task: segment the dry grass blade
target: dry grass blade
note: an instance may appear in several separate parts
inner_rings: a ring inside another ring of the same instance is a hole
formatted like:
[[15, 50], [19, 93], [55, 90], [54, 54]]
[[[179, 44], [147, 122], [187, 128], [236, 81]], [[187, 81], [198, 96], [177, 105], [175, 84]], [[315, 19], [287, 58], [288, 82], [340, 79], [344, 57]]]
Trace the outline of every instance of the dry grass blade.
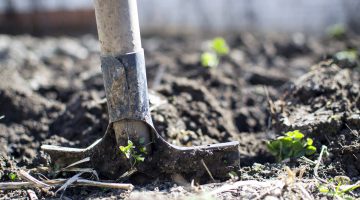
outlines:
[[[89, 186], [107, 188], [120, 189], [127, 190], [131, 190], [135, 187], [132, 184], [114, 183], [103, 182], [95, 181], [88, 180], [79, 178], [74, 183], [73, 181], [72, 186]], [[38, 187], [32, 182], [0, 182], [0, 188], [3, 190], [16, 189], [33, 188]], [[67, 182], [69, 180], [65, 179], [56, 179], [52, 180], [45, 180], [44, 182], [52, 186], [58, 186]]]
[[203, 159], [201, 159], [201, 161], [204, 167], [209, 175], [213, 182], [216, 182], [212, 175], [212, 174], [205, 163]]
[[[71, 185], [74, 186], [89, 186], [106, 188], [121, 189], [127, 190], [131, 190], [135, 187], [131, 184], [115, 183], [105, 182], [93, 181], [80, 178], [79, 179], [78, 179]], [[64, 179], [56, 179], [52, 180], [49, 180], [45, 182], [49, 184], [52, 185], [57, 185], [65, 183], [68, 180]]]
[[70, 168], [65, 168], [61, 171], [70, 172], [79, 172], [90, 173], [94, 175], [97, 181], [98, 179], [99, 181], [98, 173], [96, 172], [97, 171], [91, 168], [78, 168], [72, 167]]
[[315, 178], [324, 183], [327, 183], [327, 181], [319, 177], [318, 172], [319, 167], [322, 160], [323, 155], [327, 148], [327, 147], [323, 145], [321, 149], [320, 155], [319, 156], [316, 162], [316, 164], [314, 168], [314, 174]]
[[23, 170], [21, 170], [20, 169], [19, 174], [21, 177], [22, 178], [26, 180], [35, 184], [36, 186], [41, 187], [51, 187], [51, 186], [39, 180], [38, 180], [32, 176], [28, 173]]
[[81, 172], [77, 174], [72, 177], [65, 182], [55, 193], [55, 194], [60, 191], [63, 190], [65, 191], [68, 186], [69, 186], [80, 178], [80, 176], [85, 172]]
[[65, 169], [76, 166], [77, 165], [87, 162], [91, 161], [90, 160], [90, 157], [87, 157], [83, 159], [73, 163], [62, 169]]

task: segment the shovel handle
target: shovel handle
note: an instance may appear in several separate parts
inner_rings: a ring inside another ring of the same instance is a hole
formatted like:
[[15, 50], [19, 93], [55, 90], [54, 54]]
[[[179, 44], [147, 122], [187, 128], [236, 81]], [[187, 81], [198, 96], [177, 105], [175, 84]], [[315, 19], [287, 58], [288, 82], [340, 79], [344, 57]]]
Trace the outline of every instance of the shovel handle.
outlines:
[[[94, 0], [95, 13], [97, 25], [98, 34], [102, 56], [118, 57], [132, 53], [142, 52], [140, 32], [137, 7], [137, 0]], [[131, 120], [122, 120], [120, 121], [114, 121], [113, 126], [117, 142], [120, 146], [126, 144], [129, 139], [137, 141], [142, 137], [147, 145], [150, 141], [150, 134], [148, 125], [141, 121]], [[119, 91], [116, 91], [107, 96], [109, 102], [110, 96], [117, 95]], [[146, 148], [150, 151], [150, 146]], [[116, 74], [116, 70], [112, 72]], [[124, 96], [128, 94], [120, 94]], [[114, 105], [116, 107], [122, 105]], [[145, 77], [145, 83], [146, 81], [146, 75]], [[136, 79], [137, 77], [132, 77]], [[146, 92], [147, 94], [147, 87]]]
[[138, 16], [137, 5], [136, 0], [94, 0], [95, 12], [99, 41], [100, 41], [101, 53], [103, 55], [112, 56], [116, 56], [123, 55], [129, 53], [136, 52], [142, 49]]

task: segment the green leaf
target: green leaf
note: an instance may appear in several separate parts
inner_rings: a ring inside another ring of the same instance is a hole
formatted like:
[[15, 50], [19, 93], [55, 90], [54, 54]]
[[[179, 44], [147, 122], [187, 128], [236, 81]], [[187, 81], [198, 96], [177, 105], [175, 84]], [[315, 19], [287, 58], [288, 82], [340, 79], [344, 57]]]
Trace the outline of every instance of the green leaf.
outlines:
[[120, 146], [120, 151], [124, 153], [126, 150], [126, 148], [124, 146]]
[[271, 153], [275, 156], [277, 156], [279, 154], [280, 148], [280, 143], [282, 143], [278, 140], [273, 140], [275, 141], [269, 141], [267, 144], [267, 146], [270, 151], [270, 153]]
[[330, 192], [328, 191], [330, 191], [328, 187], [324, 185], [320, 185], [318, 189], [320, 193], [326, 194]]
[[133, 157], [136, 161], [143, 162], [145, 159], [145, 157], [139, 155], [135, 155], [134, 153]]
[[312, 146], [307, 146], [306, 149], [306, 155], [311, 155], [315, 153], [316, 151], [316, 147]]
[[353, 49], [351, 49], [349, 50], [341, 51], [336, 53], [334, 56], [335, 59], [340, 60], [347, 60], [351, 62], [355, 62], [358, 58], [358, 54], [357, 50]]
[[296, 131], [288, 132], [284, 135], [286, 135], [295, 139], [298, 139], [299, 140], [303, 138], [305, 136], [298, 130], [294, 130]]
[[217, 67], [219, 63], [219, 61], [217, 55], [211, 52], [205, 52], [201, 54], [201, 63], [203, 67]]
[[271, 154], [275, 156], [278, 161], [280, 161], [287, 158], [296, 158], [301, 157], [305, 155], [310, 155], [316, 152], [316, 147], [312, 146], [313, 142], [313, 140], [309, 138], [304, 138], [304, 134], [303, 134], [298, 130], [294, 130], [296, 131], [290, 131], [284, 134], [286, 136], [280, 136], [275, 139], [276, 140], [269, 141], [266, 143], [267, 147]]
[[130, 140], [128, 140], [128, 142], [127, 146], [120, 146], [119, 148], [122, 153], [125, 154], [126, 157], [129, 158], [130, 158], [131, 155], [134, 147], [133, 144], [134, 143]]
[[292, 153], [291, 157], [297, 158], [305, 155], [305, 153], [303, 145], [298, 141], [294, 143], [292, 147], [293, 151], [293, 155]]
[[17, 177], [16, 173], [11, 172], [11, 173], [8, 174], [8, 176], [11, 181], [15, 181], [17, 178]]
[[139, 150], [141, 153], [147, 154], [146, 148], [144, 147], [140, 147]]
[[213, 50], [214, 51], [219, 55], [225, 55], [229, 53], [229, 48], [224, 38], [218, 37], [217, 37], [213, 39], [211, 43], [211, 46]]
[[307, 138], [307, 140], [306, 144], [309, 146], [311, 146], [313, 144], [313, 140], [311, 138]]

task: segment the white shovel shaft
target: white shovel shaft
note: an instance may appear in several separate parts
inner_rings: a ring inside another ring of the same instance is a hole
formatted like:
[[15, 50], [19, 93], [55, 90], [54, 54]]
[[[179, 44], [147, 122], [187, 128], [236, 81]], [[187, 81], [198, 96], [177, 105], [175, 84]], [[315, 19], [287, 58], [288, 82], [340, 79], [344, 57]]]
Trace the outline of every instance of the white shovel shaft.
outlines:
[[101, 48], [101, 55], [109, 55], [116, 56], [138, 51], [142, 49], [138, 17], [137, 4], [137, 0], [94, 0], [95, 12], [96, 17], [98, 34]]

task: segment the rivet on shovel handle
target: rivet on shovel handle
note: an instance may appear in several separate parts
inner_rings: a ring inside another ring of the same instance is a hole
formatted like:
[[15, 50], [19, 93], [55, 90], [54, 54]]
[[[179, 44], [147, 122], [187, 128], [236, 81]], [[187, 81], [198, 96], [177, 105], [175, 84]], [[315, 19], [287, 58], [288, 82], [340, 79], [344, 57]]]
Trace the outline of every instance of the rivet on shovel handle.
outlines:
[[[239, 142], [232, 142], [192, 147], [180, 147], [169, 144], [159, 135], [153, 125], [150, 114], [144, 55], [141, 45], [136, 2], [135, 0], [109, 0], [105, 1], [95, 0], [95, 8], [101, 51], [101, 66], [103, 74], [110, 121], [104, 136], [89, 147], [82, 149], [60, 147], [43, 144], [42, 149], [50, 155], [53, 162], [60, 166], [65, 166], [86, 157], [90, 157], [90, 162], [84, 164], [95, 169], [100, 175], [110, 178], [115, 179], [130, 169], [132, 166], [128, 159], [119, 151], [119, 146], [127, 144], [128, 138], [138, 144], [140, 138], [145, 139], [145, 143], [151, 143], [147, 149], [147, 154], [144, 162], [136, 164], [138, 171], [154, 176], [164, 173], [168, 174], [177, 173], [199, 177], [210, 171], [215, 178], [223, 178], [229, 171], [238, 171], [240, 165]], [[203, 162], [207, 165], [207, 169], [203, 166]]]

